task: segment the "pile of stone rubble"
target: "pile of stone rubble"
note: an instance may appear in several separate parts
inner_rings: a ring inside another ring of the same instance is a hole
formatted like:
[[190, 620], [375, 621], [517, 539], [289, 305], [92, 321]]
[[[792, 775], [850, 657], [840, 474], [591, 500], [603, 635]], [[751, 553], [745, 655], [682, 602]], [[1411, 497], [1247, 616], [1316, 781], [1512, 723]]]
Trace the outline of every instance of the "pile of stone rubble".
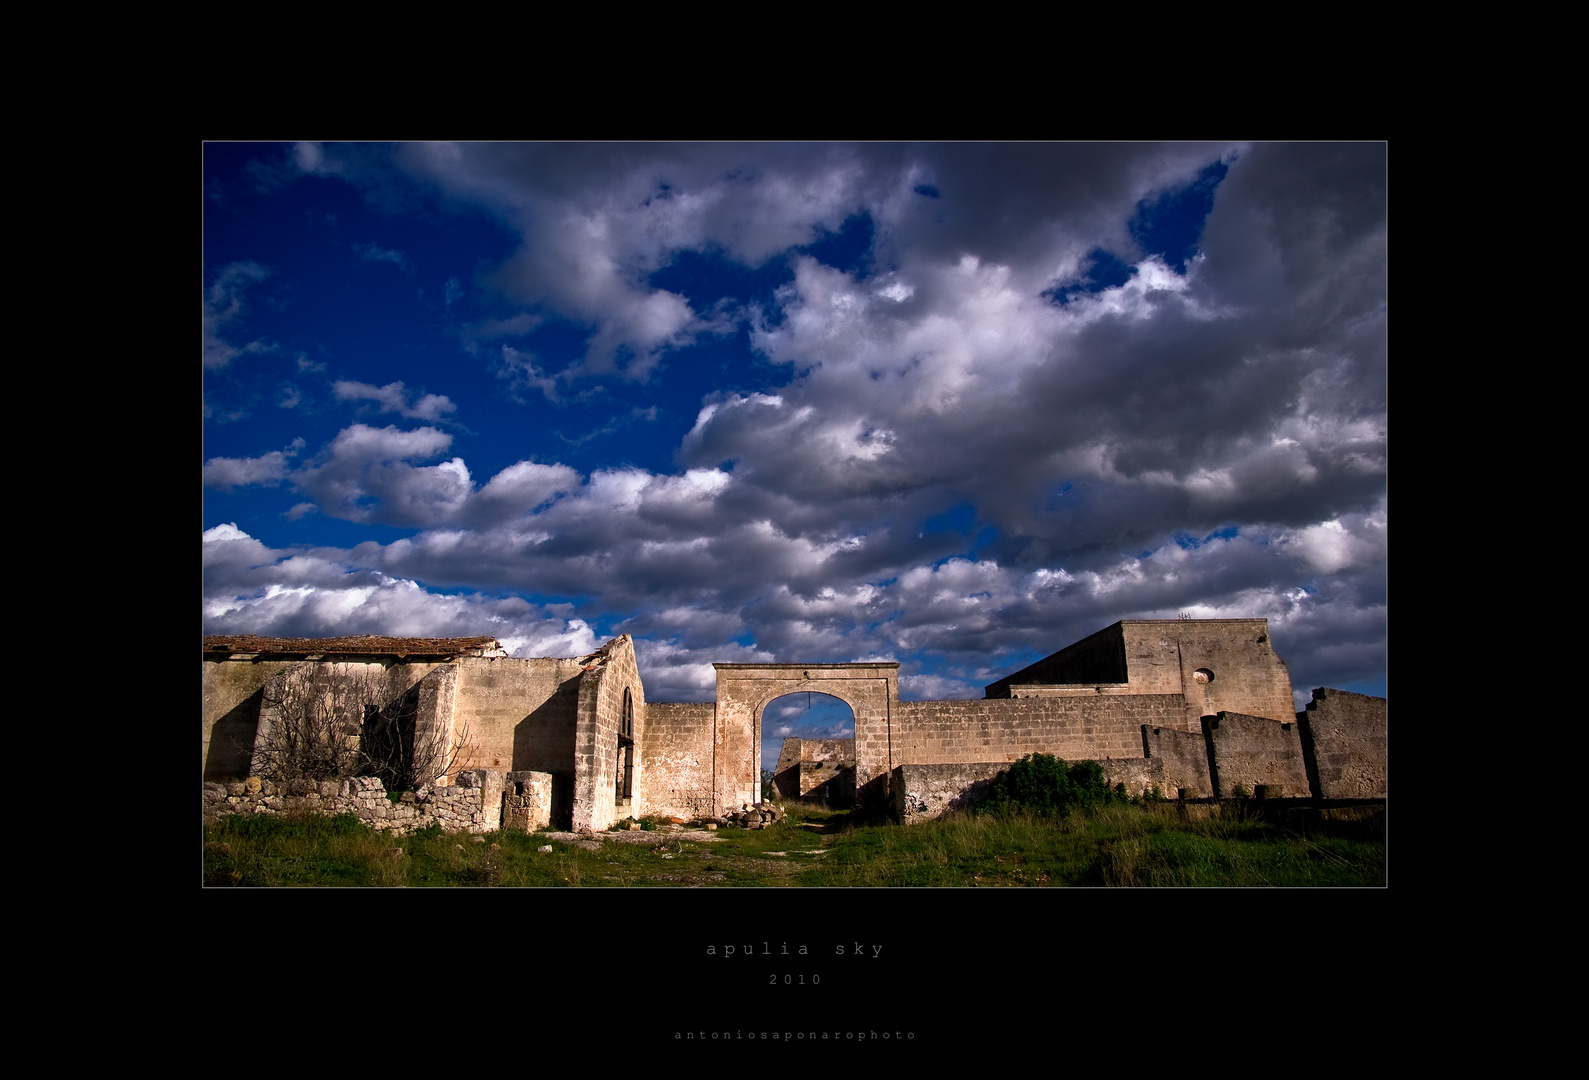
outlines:
[[735, 825], [750, 829], [766, 828], [783, 820], [786, 815], [784, 810], [775, 803], [750, 804], [745, 802], [738, 811], [728, 811], [721, 820], [725, 824]]

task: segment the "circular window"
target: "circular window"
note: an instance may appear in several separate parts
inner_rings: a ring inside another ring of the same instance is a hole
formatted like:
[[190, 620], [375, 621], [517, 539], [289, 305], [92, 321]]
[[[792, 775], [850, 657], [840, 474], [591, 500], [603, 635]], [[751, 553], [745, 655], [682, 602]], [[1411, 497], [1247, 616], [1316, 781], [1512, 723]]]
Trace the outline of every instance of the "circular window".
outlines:
[[1214, 674], [1210, 669], [1204, 668], [1199, 668], [1194, 673], [1193, 677], [1196, 682], [1206, 684], [1212, 682], [1214, 678]]

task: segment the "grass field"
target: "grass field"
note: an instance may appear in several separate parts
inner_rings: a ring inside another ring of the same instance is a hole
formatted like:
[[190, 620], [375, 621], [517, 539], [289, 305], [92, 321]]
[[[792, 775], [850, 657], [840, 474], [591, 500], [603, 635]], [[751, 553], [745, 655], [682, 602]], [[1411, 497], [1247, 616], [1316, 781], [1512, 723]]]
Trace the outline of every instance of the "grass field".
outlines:
[[793, 808], [784, 822], [765, 830], [722, 829], [709, 838], [660, 830], [607, 838], [594, 850], [542, 834], [499, 832], [479, 837], [430, 831], [396, 839], [370, 829], [350, 817], [226, 817], [204, 826], [203, 881], [207, 886], [836, 887], [1183, 886], [1383, 886], [1386, 874], [1383, 812], [1357, 820], [1311, 821], [1306, 827], [1263, 820], [1244, 806], [1218, 807], [1204, 820], [1184, 820], [1173, 804], [1104, 806], [1089, 814], [1042, 818], [1018, 814], [968, 815], [908, 826], [865, 820], [852, 813]]

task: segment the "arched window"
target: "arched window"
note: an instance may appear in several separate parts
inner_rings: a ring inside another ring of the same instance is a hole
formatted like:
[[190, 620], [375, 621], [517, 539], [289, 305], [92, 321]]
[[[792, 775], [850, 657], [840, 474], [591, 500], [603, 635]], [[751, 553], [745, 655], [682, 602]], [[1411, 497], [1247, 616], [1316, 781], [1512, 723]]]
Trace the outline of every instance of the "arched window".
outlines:
[[617, 745], [617, 758], [614, 777], [615, 791], [620, 814], [627, 810], [633, 794], [634, 752], [634, 716], [632, 690], [625, 686]]

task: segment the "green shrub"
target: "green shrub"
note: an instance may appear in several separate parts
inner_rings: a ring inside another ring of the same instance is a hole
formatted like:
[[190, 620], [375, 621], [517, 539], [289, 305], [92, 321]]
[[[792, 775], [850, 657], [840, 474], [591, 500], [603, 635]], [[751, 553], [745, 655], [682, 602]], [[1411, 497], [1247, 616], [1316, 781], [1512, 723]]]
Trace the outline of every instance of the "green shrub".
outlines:
[[1123, 783], [1111, 789], [1099, 764], [1094, 761], [1082, 761], [1068, 766], [1064, 760], [1045, 754], [1032, 754], [1022, 758], [994, 780], [982, 808], [995, 813], [1018, 811], [1041, 816], [1065, 815], [1076, 809], [1087, 811], [1103, 804], [1126, 801]]

